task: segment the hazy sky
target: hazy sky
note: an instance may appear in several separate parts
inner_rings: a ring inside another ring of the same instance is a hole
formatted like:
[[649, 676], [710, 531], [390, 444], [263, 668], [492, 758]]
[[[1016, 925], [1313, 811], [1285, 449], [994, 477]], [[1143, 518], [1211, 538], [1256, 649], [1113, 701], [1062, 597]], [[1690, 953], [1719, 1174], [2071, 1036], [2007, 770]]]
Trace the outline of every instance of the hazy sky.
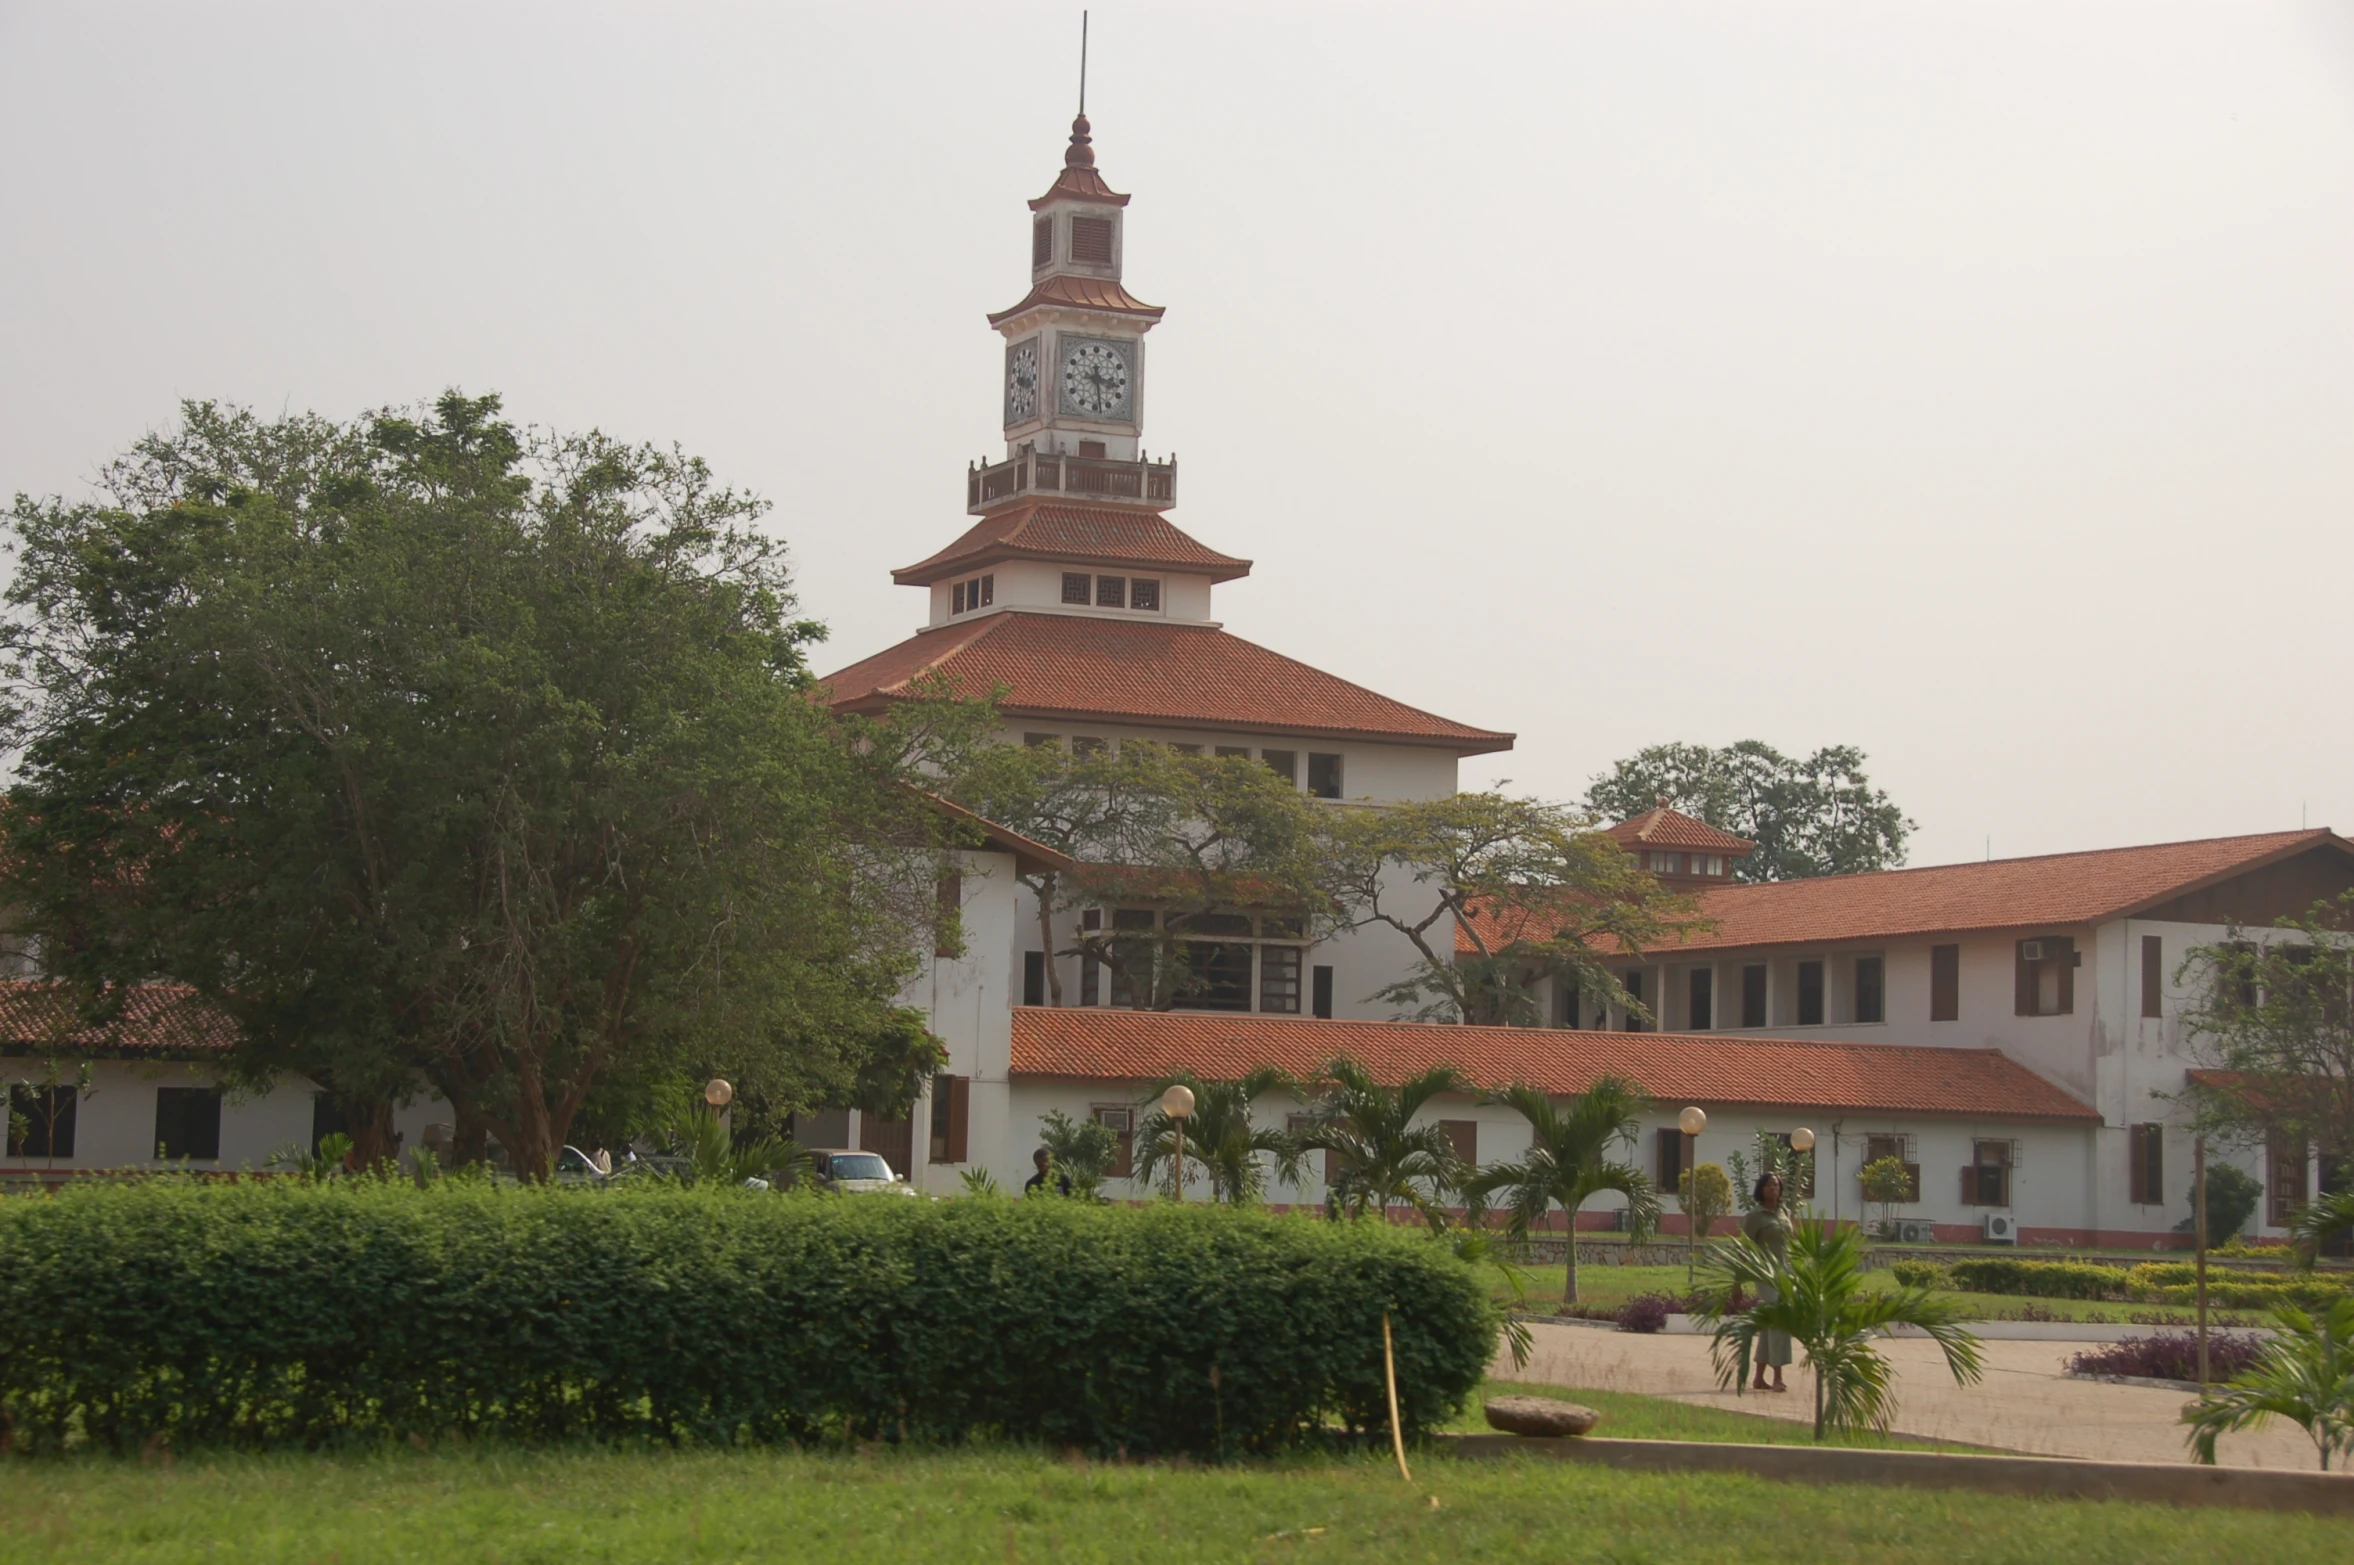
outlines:
[[[1570, 797], [1613, 758], [1657, 740], [1855, 743], [1920, 826], [1916, 863], [2331, 823], [2354, 831], [2348, 604], [2354, 600], [2354, 15], [2342, 4], [2016, 4], [1152, 5], [1097, 3], [1089, 99], [1101, 169], [1129, 193], [1128, 285], [1170, 313], [1151, 339], [1146, 444], [1183, 460], [1181, 526], [1258, 567], [1218, 596], [1229, 629], [1405, 700], [1522, 736], [1516, 753], [1469, 762], [1464, 778]], [[456, 387], [499, 391], [522, 420], [679, 442], [770, 500], [836, 667], [908, 634], [924, 602], [886, 576], [961, 531], [964, 462], [997, 451], [999, 340], [981, 319], [1027, 287], [1027, 209], [1057, 169], [1073, 103], [1078, 6], [0, 4], [0, 491], [78, 491], [100, 460], [195, 396], [343, 415]]]

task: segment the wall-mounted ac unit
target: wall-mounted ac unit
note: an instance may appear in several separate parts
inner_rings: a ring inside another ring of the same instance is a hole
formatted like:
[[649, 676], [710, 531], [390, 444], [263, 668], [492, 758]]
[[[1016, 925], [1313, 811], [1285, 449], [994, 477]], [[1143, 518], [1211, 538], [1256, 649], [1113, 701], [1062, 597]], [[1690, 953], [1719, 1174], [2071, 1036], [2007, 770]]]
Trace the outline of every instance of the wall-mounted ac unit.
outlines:
[[2015, 1244], [2019, 1241], [2015, 1216], [2002, 1213], [1990, 1213], [1985, 1216], [1985, 1237], [1988, 1242]]
[[1900, 1220], [1897, 1225], [1899, 1242], [1911, 1245], [1925, 1245], [1935, 1243], [1934, 1223], [1922, 1220]]
[[2020, 955], [2022, 960], [2033, 962], [2043, 961], [2050, 952], [2047, 949], [2049, 943], [2043, 940], [2023, 940], [2020, 944]]

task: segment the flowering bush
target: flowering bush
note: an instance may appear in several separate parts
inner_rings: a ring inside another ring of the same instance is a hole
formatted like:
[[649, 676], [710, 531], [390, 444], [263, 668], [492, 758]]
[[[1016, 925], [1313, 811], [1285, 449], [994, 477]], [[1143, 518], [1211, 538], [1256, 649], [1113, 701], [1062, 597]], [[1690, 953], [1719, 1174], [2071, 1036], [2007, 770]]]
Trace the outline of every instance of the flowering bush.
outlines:
[[[2172, 1332], [2100, 1345], [2078, 1354], [2069, 1362], [2069, 1373], [2080, 1375], [2102, 1374], [2194, 1382], [2199, 1376], [2196, 1333]], [[2260, 1354], [2261, 1340], [2251, 1335], [2209, 1334], [2209, 1379], [2218, 1381], [2231, 1378], [2254, 1364]]]
[[1663, 1329], [1669, 1313], [1684, 1313], [1684, 1302], [1668, 1295], [1644, 1294], [1628, 1301], [1619, 1308], [1616, 1315], [1617, 1329], [1626, 1332], [1644, 1334], [1658, 1333]]

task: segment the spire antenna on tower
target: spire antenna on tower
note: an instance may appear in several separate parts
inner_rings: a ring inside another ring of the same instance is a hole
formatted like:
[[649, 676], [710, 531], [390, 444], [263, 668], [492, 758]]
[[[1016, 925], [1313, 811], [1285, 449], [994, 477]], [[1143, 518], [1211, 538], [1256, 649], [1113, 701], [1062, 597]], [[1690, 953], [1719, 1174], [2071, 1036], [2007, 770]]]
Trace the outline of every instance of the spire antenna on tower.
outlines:
[[1080, 65], [1078, 112], [1083, 117], [1085, 112], [1086, 73], [1088, 44], [1088, 10], [1082, 9], [1082, 48]]

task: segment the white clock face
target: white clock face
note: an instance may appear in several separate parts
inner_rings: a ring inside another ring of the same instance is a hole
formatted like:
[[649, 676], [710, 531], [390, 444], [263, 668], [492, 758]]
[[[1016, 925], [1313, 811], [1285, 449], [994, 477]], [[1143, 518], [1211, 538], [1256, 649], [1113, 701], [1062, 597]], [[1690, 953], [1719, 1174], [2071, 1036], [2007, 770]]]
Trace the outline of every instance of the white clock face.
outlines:
[[1009, 346], [1007, 351], [1006, 424], [1010, 426], [1027, 420], [1036, 412], [1040, 380], [1040, 351], [1038, 339], [1033, 338]]
[[1132, 376], [1128, 346], [1114, 342], [1066, 339], [1063, 345], [1061, 403], [1064, 412], [1094, 419], [1123, 420], [1129, 417], [1132, 397]]

